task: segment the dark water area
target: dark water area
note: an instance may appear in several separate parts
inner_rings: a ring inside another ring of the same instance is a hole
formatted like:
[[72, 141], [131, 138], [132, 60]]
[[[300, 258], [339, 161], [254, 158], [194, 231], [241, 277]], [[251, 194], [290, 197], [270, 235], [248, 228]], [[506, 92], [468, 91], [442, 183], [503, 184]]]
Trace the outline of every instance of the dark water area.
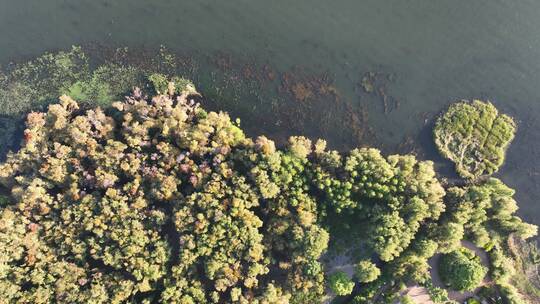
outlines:
[[[306, 94], [294, 79], [299, 74], [317, 84], [317, 79], [331, 79], [325, 89], [334, 93], [342, 108], [356, 113], [353, 119], [343, 121], [336, 115], [334, 121], [327, 121], [333, 104], [309, 104], [310, 99], [300, 97], [297, 102], [306, 104], [306, 115], [296, 114], [290, 121], [310, 121], [294, 127], [281, 117], [285, 112], [272, 112], [273, 96], [267, 95], [255, 102], [249, 99], [216, 105], [241, 117], [249, 134], [269, 132], [276, 137], [301, 133], [313, 137], [326, 137], [334, 147], [343, 149], [362, 144], [375, 145], [387, 153], [416, 151], [422, 158], [435, 160], [443, 173], [450, 173], [451, 166], [438, 156], [430, 139], [433, 119], [454, 100], [478, 98], [491, 100], [502, 112], [512, 115], [519, 121], [518, 135], [509, 149], [506, 163], [498, 175], [503, 181], [516, 189], [521, 215], [527, 220], [540, 225], [540, 209], [536, 200], [540, 195], [540, 35], [540, 1], [480, 0], [476, 1], [390, 0], [358, 0], [326, 1], [322, 0], [226, 1], [118, 0], [114, 1], [0, 0], [0, 64], [31, 58], [48, 51], [67, 49], [74, 45], [89, 45], [138, 49], [155, 49], [162, 45], [174, 52], [191, 54], [197, 58], [215, 58], [217, 53], [236, 62], [248, 62], [258, 67], [268, 66], [281, 76], [270, 84], [282, 88], [286, 71], [298, 71], [289, 75], [294, 92]], [[200, 76], [195, 81], [205, 94], [205, 85], [216, 67], [208, 64], [201, 60]], [[351, 130], [366, 121], [371, 129], [354, 140], [347, 140]], [[375, 84], [374, 93], [367, 93], [362, 85], [362, 79]], [[317, 128], [320, 120], [325, 120], [328, 129]], [[269, 113], [263, 120], [256, 112]], [[323, 75], [316, 79], [309, 75]]]

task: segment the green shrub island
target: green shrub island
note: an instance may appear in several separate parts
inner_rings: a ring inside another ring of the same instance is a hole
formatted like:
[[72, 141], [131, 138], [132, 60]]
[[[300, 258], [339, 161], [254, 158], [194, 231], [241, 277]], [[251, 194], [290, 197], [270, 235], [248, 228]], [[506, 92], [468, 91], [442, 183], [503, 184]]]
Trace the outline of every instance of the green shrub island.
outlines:
[[440, 270], [439, 270], [441, 277], [447, 286], [454, 290], [463, 291], [471, 291], [478, 287], [487, 273], [487, 268], [483, 266], [479, 258], [473, 251], [466, 248], [461, 248], [446, 254], [441, 257]]
[[504, 161], [506, 149], [516, 133], [516, 124], [512, 118], [504, 114], [500, 114], [496, 108], [489, 102], [475, 100], [471, 102], [463, 101], [452, 104], [446, 113], [437, 120], [434, 129], [434, 139], [438, 149], [442, 155], [455, 163], [456, 170], [463, 178], [475, 179], [484, 174], [489, 175], [497, 171]]
[[[408, 155], [383, 156], [376, 148], [359, 148], [343, 153], [327, 149], [325, 140], [312, 141], [302, 136], [293, 137], [281, 148], [262, 135], [251, 140], [226, 113], [205, 111], [197, 101], [202, 99], [189, 80], [152, 73], [141, 78], [126, 70], [81, 76], [71, 67], [72, 55], [39, 59], [32, 64], [52, 64], [61, 68], [59, 74], [35, 75], [35, 71], [19, 67], [20, 77], [36, 84], [18, 92], [15, 87], [2, 94], [35, 100], [19, 92], [47, 91], [52, 87], [40, 79], [49, 77], [61, 86], [37, 104], [9, 102], [11, 97], [2, 99], [1, 110], [28, 113], [21, 148], [8, 154], [0, 169], [0, 294], [6, 303], [321, 303], [328, 290], [344, 303], [392, 303], [411, 300], [403, 291], [408, 286], [424, 285], [435, 303], [449, 300], [444, 286], [432, 286], [429, 260], [436, 255], [443, 255], [437, 268], [448, 285], [457, 290], [475, 289], [484, 278], [490, 282], [482, 288], [487, 297], [501, 297], [510, 303], [526, 303], [525, 284], [512, 286], [518, 280], [525, 281], [511, 268], [519, 266], [524, 269], [530, 259], [520, 259], [522, 241], [536, 235], [538, 229], [516, 217], [517, 204], [513, 197], [515, 192], [494, 177], [463, 186], [445, 187], [437, 177], [433, 163]], [[353, 259], [351, 272], [334, 271], [325, 261], [324, 256], [339, 254], [338, 243], [359, 252]], [[464, 240], [472, 242], [490, 255], [488, 266], [461, 247]], [[143, 84], [121, 102], [110, 103], [122, 89]], [[466, 163], [473, 175], [490, 173], [487, 165]], [[450, 136], [453, 149], [464, 141], [474, 145], [474, 138]], [[452, 134], [447, 124], [437, 123], [435, 134]], [[126, 73], [126, 79], [105, 81], [115, 73]], [[489, 145], [504, 155], [504, 146], [490, 141]], [[481, 163], [499, 163], [492, 157], [482, 157]], [[494, 141], [493, 130], [508, 130], [494, 125], [489, 138]], [[58, 103], [48, 99], [65, 92]], [[477, 107], [493, 105], [473, 101]]]

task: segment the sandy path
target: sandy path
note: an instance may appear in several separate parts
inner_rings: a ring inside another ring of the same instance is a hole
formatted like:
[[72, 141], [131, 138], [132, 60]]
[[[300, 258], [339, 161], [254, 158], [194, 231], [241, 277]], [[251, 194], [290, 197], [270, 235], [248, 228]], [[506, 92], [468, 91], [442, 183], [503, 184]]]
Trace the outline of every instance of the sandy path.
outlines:
[[417, 304], [435, 304], [431, 299], [426, 288], [425, 287], [417, 286], [411, 286], [404, 291], [403, 295], [407, 295], [411, 297], [413, 301]]

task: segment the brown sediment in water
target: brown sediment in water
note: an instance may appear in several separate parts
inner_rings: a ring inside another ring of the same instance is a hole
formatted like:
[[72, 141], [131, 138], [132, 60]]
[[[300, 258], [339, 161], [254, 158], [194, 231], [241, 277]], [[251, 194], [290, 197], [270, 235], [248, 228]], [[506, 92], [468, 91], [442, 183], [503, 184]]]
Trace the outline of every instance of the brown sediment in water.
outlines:
[[223, 72], [230, 70], [233, 67], [231, 55], [225, 54], [220, 52], [215, 55], [212, 59], [214, 64], [217, 68]]
[[419, 154], [419, 150], [417, 145], [417, 141], [410, 135], [406, 135], [400, 143], [398, 144], [396, 149], [397, 153], [404, 154], [412, 154], [417, 155]]
[[364, 73], [359, 84], [358, 85], [364, 94], [373, 95], [379, 98], [382, 104], [384, 114], [388, 114], [394, 110], [398, 109], [400, 105], [400, 100], [388, 94], [388, 83], [394, 82], [395, 78], [394, 74], [390, 74], [381, 72], [370, 72], [372, 71]]
[[296, 100], [301, 101], [305, 101], [309, 99], [314, 95], [312, 91], [303, 83], [296, 83], [290, 89], [294, 96]]
[[366, 108], [362, 106], [353, 106], [351, 102], [343, 98], [339, 90], [334, 84], [333, 80], [326, 74], [309, 73], [299, 68], [294, 68], [281, 74], [281, 84], [278, 88], [277, 95], [284, 97], [281, 103], [275, 104], [275, 109], [283, 124], [288, 126], [292, 130], [297, 130], [301, 133], [308, 131], [315, 136], [329, 138], [337, 149], [346, 149], [362, 145], [375, 138], [374, 133], [368, 125], [368, 116]]
[[278, 93], [289, 93], [296, 101], [306, 101], [313, 98], [328, 97], [335, 99], [339, 99], [339, 94], [336, 88], [334, 87], [332, 82], [327, 74], [310, 74], [300, 68], [296, 67], [289, 71], [282, 73], [281, 78], [281, 85], [278, 90]]
[[255, 63], [251, 62], [243, 65], [241, 69], [241, 73], [243, 78], [251, 81], [256, 81], [260, 85], [268, 85], [272, 83], [275, 79], [275, 73], [271, 67], [267, 64], [261, 66]]
[[271, 68], [268, 64], [265, 64], [263, 67], [263, 71], [265, 76], [268, 81], [274, 81], [276, 78], [276, 74], [275, 70]]

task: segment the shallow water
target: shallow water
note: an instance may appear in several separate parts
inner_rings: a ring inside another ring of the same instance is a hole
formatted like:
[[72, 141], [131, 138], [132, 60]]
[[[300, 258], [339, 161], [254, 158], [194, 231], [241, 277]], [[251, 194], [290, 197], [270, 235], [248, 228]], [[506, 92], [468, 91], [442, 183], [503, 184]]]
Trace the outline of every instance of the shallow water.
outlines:
[[[354, 105], [362, 105], [368, 110], [369, 120], [379, 143], [388, 152], [396, 151], [396, 146], [407, 137], [415, 138], [425, 145], [425, 157], [439, 160], [429, 140], [429, 128], [433, 117], [456, 99], [482, 98], [492, 100], [501, 110], [519, 119], [518, 134], [509, 151], [507, 161], [500, 174], [503, 180], [518, 190], [517, 196], [523, 217], [540, 225], [540, 209], [536, 200], [540, 195], [540, 88], [540, 17], [540, 1], [522, 0], [435, 1], [431, 0], [366, 0], [224, 1], [118, 0], [114, 1], [0, 0], [0, 63], [37, 56], [45, 51], [69, 48], [73, 44], [99, 43], [105, 45], [138, 48], [153, 48], [162, 44], [175, 51], [195, 51], [201, 54], [226, 53], [238, 58], [249, 58], [255, 62], [266, 63], [283, 70], [296, 65], [327, 73], [331, 76], [344, 101]], [[376, 71], [390, 77], [385, 92], [399, 102], [399, 107], [385, 112], [381, 98], [362, 93], [358, 84], [365, 72]]]

